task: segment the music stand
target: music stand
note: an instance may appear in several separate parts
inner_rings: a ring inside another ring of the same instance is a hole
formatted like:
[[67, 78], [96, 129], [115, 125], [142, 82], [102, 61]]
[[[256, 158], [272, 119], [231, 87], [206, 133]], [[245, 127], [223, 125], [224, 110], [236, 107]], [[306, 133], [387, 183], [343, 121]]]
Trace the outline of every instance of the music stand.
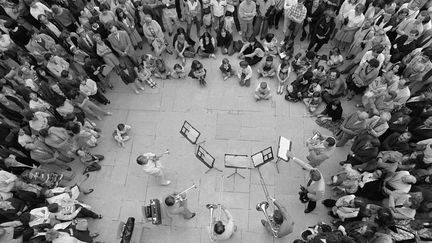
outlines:
[[191, 124], [186, 121], [185, 120], [179, 132], [192, 144], [194, 145], [198, 145], [203, 143], [206, 141], [204, 141], [197, 143], [198, 140], [201, 134], [198, 130], [194, 128]]
[[206, 174], [211, 171], [210, 170], [214, 169], [220, 172], [222, 172], [223, 171], [219, 169], [215, 167], [214, 168], [215, 159], [212, 155], [207, 152], [201, 145], [198, 145], [198, 147], [195, 153], [196, 158], [202, 162], [203, 164], [209, 168], [205, 173]]
[[290, 158], [288, 157], [287, 156], [287, 151], [291, 151], [292, 147], [292, 141], [284, 137], [280, 136], [279, 139], [278, 146], [277, 159], [275, 163], [276, 165], [277, 172], [279, 173], [278, 163], [281, 159], [282, 160], [286, 162], [289, 162]]
[[257, 168], [269, 162], [274, 159], [273, 151], [271, 146], [254, 154], [251, 157], [254, 167]]
[[249, 156], [247, 155], [226, 154], [225, 154], [224, 157], [225, 167], [228, 168], [234, 168], [235, 170], [232, 174], [231, 174], [226, 178], [229, 178], [237, 174], [244, 179], [245, 179], [245, 176], [241, 175], [237, 170], [240, 169], [249, 169], [250, 167], [250, 163]]

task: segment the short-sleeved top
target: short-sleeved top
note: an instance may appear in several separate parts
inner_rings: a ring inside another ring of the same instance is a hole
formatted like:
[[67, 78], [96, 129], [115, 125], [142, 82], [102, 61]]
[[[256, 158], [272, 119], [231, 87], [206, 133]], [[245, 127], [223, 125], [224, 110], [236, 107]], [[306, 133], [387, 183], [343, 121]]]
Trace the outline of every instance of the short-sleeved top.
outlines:
[[271, 6], [275, 6], [275, 0], [266, 0], [268, 1], [260, 0], [256, 0], [257, 6], [259, 10], [261, 16], [265, 16], [268, 10]]

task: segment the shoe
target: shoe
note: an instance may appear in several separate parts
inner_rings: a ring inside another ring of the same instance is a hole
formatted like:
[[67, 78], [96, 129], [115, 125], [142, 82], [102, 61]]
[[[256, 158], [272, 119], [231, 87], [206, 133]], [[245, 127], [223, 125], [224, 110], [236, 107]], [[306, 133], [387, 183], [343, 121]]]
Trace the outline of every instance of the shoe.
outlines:
[[238, 33], [241, 37], [242, 35], [242, 31], [238, 31]]
[[304, 36], [303, 34], [302, 37], [301, 36], [300, 41], [304, 41], [306, 38], [305, 34]]
[[172, 32], [169, 32], [169, 37], [170, 37], [174, 34]]
[[107, 116], [111, 116], [113, 114], [110, 112], [106, 112], [105, 115]]
[[342, 73], [340, 74], [347, 74], [349, 72], [345, 70], [344, 70], [340, 72]]
[[170, 50], [166, 50], [166, 51], [169, 55], [173, 55], [173, 52]]
[[346, 59], [347, 60], [355, 59], [353, 58], [356, 56], [353, 55], [349, 55], [351, 56], [347, 56]]
[[99, 116], [97, 116], [96, 119], [100, 121], [103, 119]]
[[94, 190], [95, 189], [90, 189], [87, 191], [82, 193], [85, 195], [91, 194]]
[[166, 181], [160, 184], [163, 186], [167, 186], [171, 184], [171, 181], [170, 180], [166, 180]]
[[109, 100], [105, 103], [110, 104], [111, 104], [111, 102]]
[[275, 29], [278, 30], [278, 25], [277, 26], [276, 24]]
[[135, 90], [135, 92], [137, 95], [141, 93], [137, 90]]
[[192, 213], [192, 216], [188, 219], [191, 219], [195, 217], [196, 215], [196, 213]]
[[140, 89], [144, 91], [146, 89], [144, 87], [140, 87]]
[[261, 219], [261, 222], [264, 227], [265, 227], [266, 223], [267, 222], [263, 219]]
[[210, 57], [216, 59], [216, 58], [215, 54], [210, 54], [209, 58]]
[[307, 208], [304, 210], [304, 214], [305, 212], [306, 214], [311, 212], [315, 209], [311, 209]]

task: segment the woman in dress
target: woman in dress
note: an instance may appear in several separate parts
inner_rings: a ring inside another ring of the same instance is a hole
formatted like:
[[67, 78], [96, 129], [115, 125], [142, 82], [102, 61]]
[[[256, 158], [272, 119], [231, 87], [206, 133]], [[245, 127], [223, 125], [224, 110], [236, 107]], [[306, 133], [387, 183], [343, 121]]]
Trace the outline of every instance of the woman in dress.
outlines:
[[135, 49], [139, 47], [141, 48], [142, 46], [142, 39], [137, 30], [135, 26], [134, 18], [127, 12], [126, 12], [121, 8], [117, 8], [116, 11], [118, 22], [117, 22], [120, 27], [127, 32]]
[[278, 93], [279, 95], [283, 94], [285, 85], [287, 82], [289, 78], [291, 71], [291, 67], [288, 61], [284, 59], [278, 67], [277, 72], [277, 76], [279, 83], [277, 91], [277, 95]]
[[340, 30], [336, 33], [335, 40], [336, 41], [335, 46], [339, 46], [341, 50], [344, 50], [347, 46], [353, 42], [355, 33], [362, 25], [365, 18], [363, 14], [364, 6], [363, 4], [358, 4], [355, 8], [349, 11], [344, 19], [343, 25]]

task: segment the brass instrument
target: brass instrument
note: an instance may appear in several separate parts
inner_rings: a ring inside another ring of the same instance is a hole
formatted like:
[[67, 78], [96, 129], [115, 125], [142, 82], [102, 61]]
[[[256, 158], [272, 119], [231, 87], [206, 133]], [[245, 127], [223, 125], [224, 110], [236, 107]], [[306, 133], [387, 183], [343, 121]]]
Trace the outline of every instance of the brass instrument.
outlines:
[[164, 154], [169, 154], [170, 152], [167, 148], [166, 151], [159, 155], [154, 155], [152, 158], [153, 161], [157, 161], [158, 160], [162, 157], [163, 157]]
[[278, 228], [275, 224], [272, 217], [269, 216], [267, 212], [268, 206], [269, 208], [270, 204], [273, 212], [275, 211], [275, 207], [273, 203], [273, 200], [271, 200], [270, 196], [262, 175], [259, 169], [257, 167], [260, 178], [260, 183], [263, 189], [264, 193], [266, 197], [266, 201], [259, 202], [256, 207], [257, 212], [258, 211], [262, 211], [270, 226], [272, 233], [274, 237], [277, 237]]
[[196, 189], [197, 187], [195, 183], [192, 186], [181, 192], [176, 194], [174, 197], [175, 201], [181, 201], [185, 200], [180, 196], [183, 194], [192, 189]]
[[306, 141], [306, 146], [310, 149], [317, 147], [321, 145], [323, 145], [322, 144], [326, 138], [318, 131], [317, 130], [313, 130], [313, 136]]

